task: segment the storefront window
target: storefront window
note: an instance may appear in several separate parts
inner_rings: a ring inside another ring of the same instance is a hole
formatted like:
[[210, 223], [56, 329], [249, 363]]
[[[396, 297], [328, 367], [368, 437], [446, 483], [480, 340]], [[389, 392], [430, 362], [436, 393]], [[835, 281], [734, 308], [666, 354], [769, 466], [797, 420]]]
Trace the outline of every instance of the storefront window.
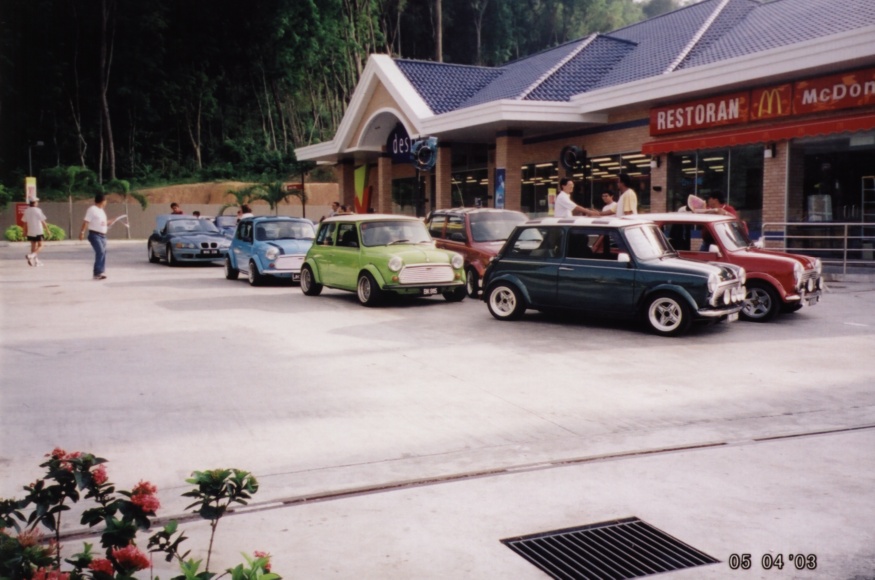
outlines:
[[522, 166], [521, 201], [521, 211], [531, 216], [540, 215], [547, 215], [549, 211], [548, 194], [549, 189], [557, 190], [559, 177], [557, 164], [552, 162], [546, 162]]
[[724, 195], [727, 203], [735, 208], [751, 228], [752, 232], [759, 231], [762, 221], [763, 177], [763, 145], [751, 146], [673, 154], [668, 155], [668, 211], [675, 211], [686, 206], [689, 194], [706, 200], [711, 193], [719, 192]]
[[638, 197], [639, 205], [638, 212], [646, 212], [650, 210], [650, 170], [651, 157], [640, 153], [628, 153], [616, 155], [594, 157], [588, 160], [586, 168], [586, 184], [578, 196], [578, 203], [585, 206], [600, 209], [602, 192], [610, 192], [616, 201], [619, 196], [617, 189], [618, 175], [622, 172], [628, 173], [633, 182], [633, 187]]
[[489, 207], [489, 190], [487, 169], [477, 169], [479, 170], [459, 171], [454, 171], [451, 184], [452, 194], [452, 207]]

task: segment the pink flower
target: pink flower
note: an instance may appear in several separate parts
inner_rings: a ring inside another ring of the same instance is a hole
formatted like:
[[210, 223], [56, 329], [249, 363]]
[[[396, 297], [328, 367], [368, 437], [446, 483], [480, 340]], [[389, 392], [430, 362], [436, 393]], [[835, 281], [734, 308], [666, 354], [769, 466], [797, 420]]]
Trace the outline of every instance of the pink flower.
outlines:
[[133, 571], [142, 570], [150, 567], [150, 562], [147, 556], [139, 550], [133, 544], [126, 547], [112, 550], [112, 555], [121, 567], [127, 570]]
[[19, 533], [18, 538], [18, 542], [21, 547], [32, 547], [38, 545], [42, 536], [39, 530], [34, 528], [30, 530], [26, 530]]
[[95, 484], [99, 486], [104, 484], [108, 480], [108, 476], [106, 470], [105, 465], [101, 464], [92, 472], [92, 478]]
[[52, 452], [46, 455], [46, 457], [50, 457], [54, 459], [58, 459], [60, 460], [66, 458], [66, 453], [62, 448], [56, 447]]
[[146, 481], [142, 480], [138, 484], [132, 491], [132, 495], [136, 495], [140, 494], [151, 495], [157, 493], [157, 487]]
[[114, 575], [114, 569], [112, 563], [107, 559], [96, 559], [91, 562], [88, 567], [89, 569], [107, 574], [111, 576]]
[[47, 570], [44, 568], [39, 568], [34, 573], [32, 577], [33, 580], [69, 580], [70, 574], [67, 572], [61, 572], [58, 570]]
[[266, 558], [267, 561], [264, 567], [264, 572], [270, 572], [271, 568], [270, 558], [271, 556], [269, 553], [261, 551], [255, 551], [253, 555], [257, 558]]
[[146, 513], [155, 513], [160, 507], [160, 503], [157, 497], [154, 495], [157, 491], [157, 487], [150, 483], [145, 481], [141, 481], [133, 488], [131, 496], [131, 502], [139, 507]]

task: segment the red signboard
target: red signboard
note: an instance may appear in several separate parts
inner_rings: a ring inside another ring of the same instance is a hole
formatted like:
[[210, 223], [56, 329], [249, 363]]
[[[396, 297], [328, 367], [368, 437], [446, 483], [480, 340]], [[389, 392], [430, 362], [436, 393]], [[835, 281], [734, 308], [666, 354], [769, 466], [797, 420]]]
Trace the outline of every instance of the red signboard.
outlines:
[[875, 68], [868, 69], [814, 79], [795, 83], [794, 110], [795, 114], [801, 114], [858, 107], [875, 104]]
[[749, 116], [749, 92], [742, 92], [693, 101], [681, 104], [652, 109], [650, 115], [650, 134], [654, 136], [686, 131], [717, 127], [746, 122]]
[[875, 68], [871, 68], [807, 80], [754, 89], [750, 91], [720, 96], [651, 109], [650, 118], [650, 135], [655, 136], [742, 123], [778, 119], [820, 112], [875, 105]]
[[26, 203], [16, 203], [16, 224], [23, 228], [24, 228], [24, 220], [23, 216], [25, 211], [30, 205]]

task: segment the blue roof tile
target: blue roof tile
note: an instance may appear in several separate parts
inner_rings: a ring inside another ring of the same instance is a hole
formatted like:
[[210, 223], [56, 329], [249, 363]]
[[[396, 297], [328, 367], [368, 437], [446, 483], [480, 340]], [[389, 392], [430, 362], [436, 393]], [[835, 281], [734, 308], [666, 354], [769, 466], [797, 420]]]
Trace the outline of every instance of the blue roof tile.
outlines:
[[566, 43], [497, 68], [457, 65], [400, 59], [394, 61], [436, 114], [504, 99], [566, 102], [574, 95], [600, 88], [618, 85], [680, 69], [690, 68], [843, 32], [875, 24], [875, 0], [775, 0], [765, 3], [754, 0], [704, 0], [698, 3], [609, 33]]

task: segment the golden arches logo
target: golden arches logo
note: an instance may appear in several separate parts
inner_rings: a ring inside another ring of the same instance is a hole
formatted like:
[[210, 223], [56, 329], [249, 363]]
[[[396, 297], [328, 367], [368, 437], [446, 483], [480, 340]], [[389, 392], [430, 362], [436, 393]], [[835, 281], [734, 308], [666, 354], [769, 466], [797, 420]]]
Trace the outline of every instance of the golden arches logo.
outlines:
[[764, 89], [759, 100], [758, 117], [773, 116], [780, 116], [784, 114], [783, 107], [782, 97], [780, 88]]

